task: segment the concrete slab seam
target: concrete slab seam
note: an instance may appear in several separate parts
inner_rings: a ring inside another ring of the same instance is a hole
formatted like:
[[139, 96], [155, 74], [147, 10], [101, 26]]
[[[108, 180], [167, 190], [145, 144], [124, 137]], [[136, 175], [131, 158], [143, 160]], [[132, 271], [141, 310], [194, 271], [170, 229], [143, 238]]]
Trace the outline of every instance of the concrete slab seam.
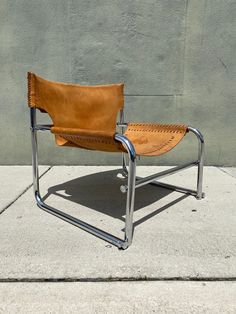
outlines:
[[236, 179], [235, 176], [231, 175], [231, 174], [224, 170], [220, 167], [216, 167], [216, 168], [225, 174], [226, 174], [231, 177], [235, 179]]
[[125, 97], [150, 97], [148, 96], [153, 97], [168, 97], [183, 96], [183, 93], [178, 93], [174, 94], [140, 94], [142, 95], [138, 94], [124, 94]]
[[49, 278], [0, 278], [0, 283], [21, 283], [25, 282], [36, 283], [42, 283], [49, 282], [53, 283], [62, 282], [158, 282], [162, 281], [164, 282], [169, 281], [192, 282], [236, 282], [236, 277], [149, 277], [143, 276], [141, 277], [111, 277], [103, 278], [105, 277], [95, 278], [81, 278], [71, 277]]
[[[28, 186], [17, 196], [9, 203], [0, 211], [0, 215], [4, 212], [10, 207], [23, 195], [33, 186], [33, 183], [32, 183]], [[53, 166], [50, 166], [49, 168], [42, 173], [39, 177], [40, 178], [42, 178], [47, 172], [51, 170]]]

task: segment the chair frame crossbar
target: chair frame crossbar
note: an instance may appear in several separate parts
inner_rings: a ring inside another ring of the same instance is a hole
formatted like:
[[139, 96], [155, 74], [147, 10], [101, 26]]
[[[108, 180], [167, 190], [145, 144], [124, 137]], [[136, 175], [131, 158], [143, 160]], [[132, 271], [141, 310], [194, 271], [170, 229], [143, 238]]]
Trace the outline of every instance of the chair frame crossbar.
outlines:
[[[123, 240], [115, 236], [59, 210], [46, 204], [43, 200], [40, 194], [39, 184], [38, 155], [37, 132], [40, 131], [50, 131], [51, 125], [39, 125], [36, 121], [36, 109], [31, 107], [30, 112], [32, 147], [33, 184], [34, 190], [34, 195], [38, 206], [42, 209], [78, 227], [114, 245], [121, 249], [126, 249], [131, 245], [133, 236], [133, 217], [135, 193], [135, 189], [139, 188], [145, 185], [150, 184], [171, 190], [195, 196], [197, 199], [201, 199], [205, 196], [202, 190], [203, 172], [204, 140], [203, 136], [199, 130], [192, 127], [188, 127], [188, 131], [193, 133], [198, 138], [198, 158], [196, 161], [190, 162], [184, 165], [175, 167], [144, 178], [136, 177], [136, 153], [132, 142], [123, 134], [124, 130], [127, 125], [124, 121], [124, 113], [122, 109], [120, 112], [120, 120], [117, 124], [121, 129], [121, 134], [116, 133], [115, 139], [123, 144], [128, 154], [122, 152], [122, 172], [125, 177], [127, 177], [127, 184], [121, 186], [121, 192], [127, 193], [126, 204], [125, 233]], [[197, 165], [197, 189], [193, 190], [186, 188], [160, 182], [156, 180], [178, 172]], [[126, 155], [128, 155], [128, 168], [126, 165]]]

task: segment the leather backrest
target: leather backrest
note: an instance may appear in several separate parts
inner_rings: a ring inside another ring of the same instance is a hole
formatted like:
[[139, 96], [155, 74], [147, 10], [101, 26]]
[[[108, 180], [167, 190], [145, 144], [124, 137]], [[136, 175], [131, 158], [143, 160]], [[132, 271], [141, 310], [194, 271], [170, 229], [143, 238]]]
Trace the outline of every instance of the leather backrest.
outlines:
[[48, 81], [30, 72], [28, 74], [28, 105], [38, 109], [49, 114], [55, 127], [70, 128], [76, 128], [88, 130], [110, 132], [115, 132], [117, 115], [120, 109], [122, 109], [124, 104], [124, 98], [123, 93], [124, 85], [123, 83], [117, 84], [90, 86], [85, 86], [77, 84], [69, 84], [58, 82]]

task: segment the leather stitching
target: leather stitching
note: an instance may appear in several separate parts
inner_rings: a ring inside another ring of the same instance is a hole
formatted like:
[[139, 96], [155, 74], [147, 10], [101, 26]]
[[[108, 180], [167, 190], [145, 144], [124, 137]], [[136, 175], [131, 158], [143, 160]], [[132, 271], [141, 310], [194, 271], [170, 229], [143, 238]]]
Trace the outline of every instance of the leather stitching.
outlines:
[[111, 140], [113, 139], [104, 139], [97, 137], [91, 137], [81, 136], [71, 135], [57, 134], [67, 139], [74, 141], [81, 141], [91, 143], [97, 142], [98, 143], [110, 144], [110, 145], [115, 143]]
[[151, 132], [166, 133], [185, 133], [186, 131], [186, 127], [185, 125], [181, 125], [165, 124], [166, 125], [158, 124], [143, 124], [139, 123], [135, 124], [132, 123], [128, 125], [128, 130], [127, 128], [126, 133], [131, 132], [148, 132], [153, 133]]
[[28, 96], [27, 94], [28, 98], [28, 104], [30, 107], [32, 102], [31, 95], [32, 85], [31, 74], [29, 71], [27, 75], [28, 87]]

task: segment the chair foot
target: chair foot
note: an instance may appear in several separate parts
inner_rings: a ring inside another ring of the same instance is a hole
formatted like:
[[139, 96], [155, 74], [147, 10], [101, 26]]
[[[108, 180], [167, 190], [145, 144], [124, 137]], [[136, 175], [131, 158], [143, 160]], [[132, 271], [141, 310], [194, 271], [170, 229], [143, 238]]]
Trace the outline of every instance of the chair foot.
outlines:
[[118, 177], [119, 175], [123, 177], [121, 178], [127, 178], [128, 176], [128, 171], [127, 171], [124, 169], [119, 169], [119, 171], [117, 175]]
[[125, 250], [130, 246], [127, 241], [124, 241], [122, 245], [123, 246], [118, 247], [119, 250]]
[[206, 197], [206, 195], [203, 191], [201, 195], [196, 195], [196, 199], [199, 200], [200, 200]]

